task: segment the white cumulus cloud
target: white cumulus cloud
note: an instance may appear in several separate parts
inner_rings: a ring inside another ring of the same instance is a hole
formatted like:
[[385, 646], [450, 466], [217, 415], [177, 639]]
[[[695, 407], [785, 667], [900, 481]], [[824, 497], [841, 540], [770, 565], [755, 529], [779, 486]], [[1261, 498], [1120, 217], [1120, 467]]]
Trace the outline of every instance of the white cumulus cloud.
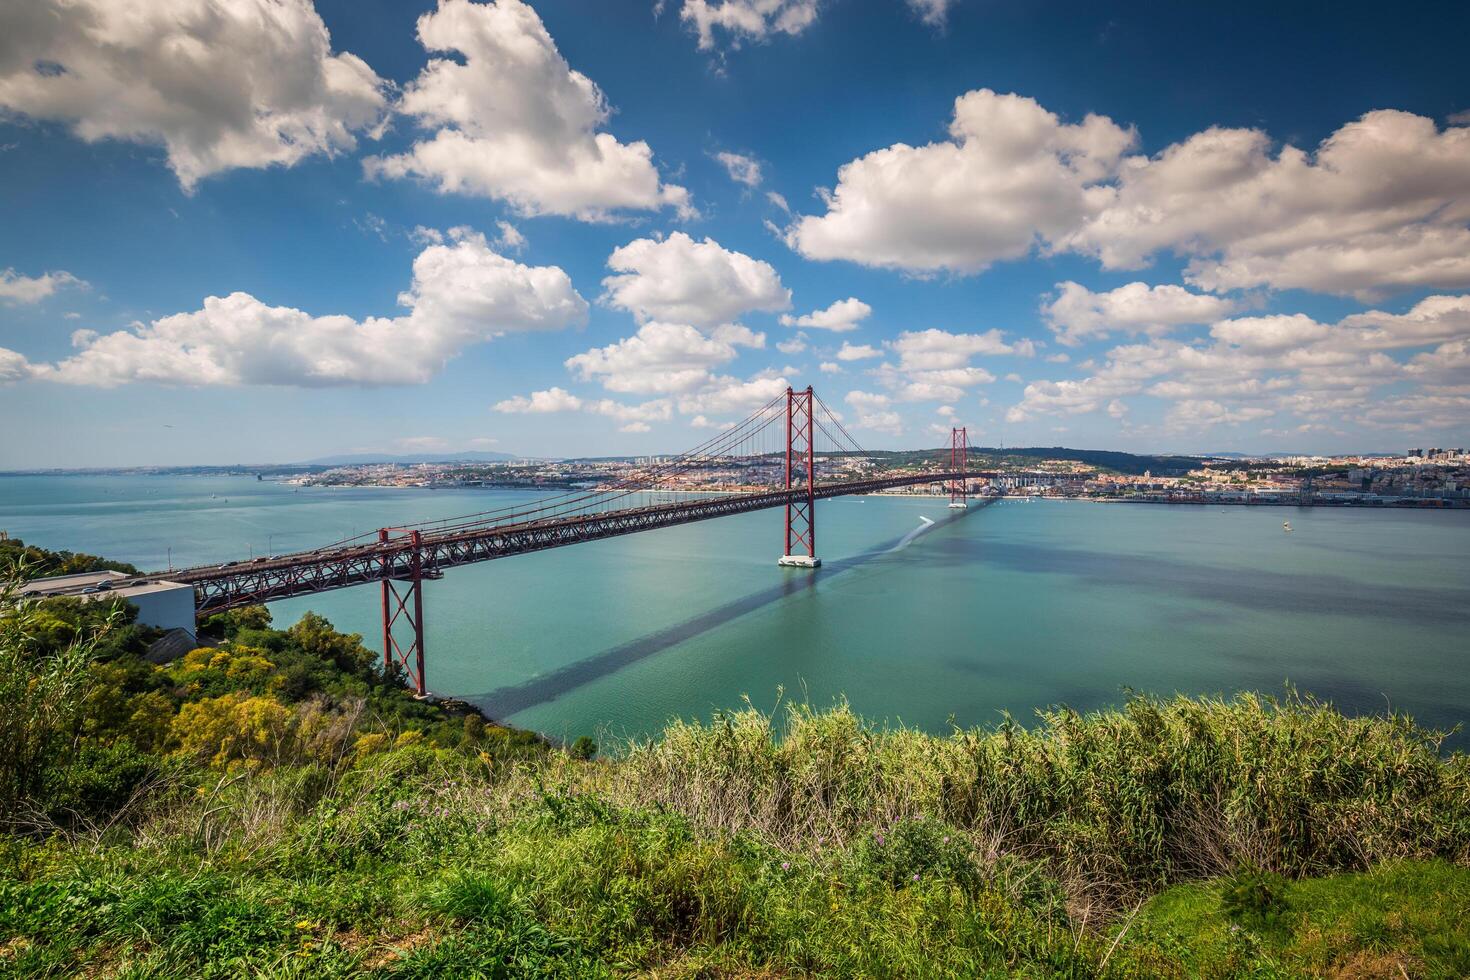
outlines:
[[948, 10], [957, 0], [907, 0], [908, 6], [924, 23], [932, 27], [943, 27], [947, 21]]
[[1219, 297], [1191, 292], [1183, 287], [1171, 284], [1150, 286], [1142, 282], [1133, 282], [1106, 292], [1094, 292], [1075, 282], [1067, 281], [1056, 285], [1057, 294], [1043, 308], [1043, 314], [1060, 342], [1069, 346], [1115, 333], [1163, 334], [1180, 325], [1209, 323], [1228, 315], [1236, 309], [1237, 303]]
[[789, 382], [784, 376], [756, 376], [744, 381], [731, 377], [716, 377], [700, 391], [681, 396], [678, 400], [679, 411], [688, 414], [744, 414], [763, 405], [784, 393], [789, 386]]
[[59, 288], [68, 286], [85, 288], [87, 284], [70, 273], [63, 271], [47, 272], [35, 277], [29, 277], [19, 273], [11, 267], [0, 271], [0, 301], [19, 304], [29, 304], [38, 302], [54, 294]]
[[516, 396], [499, 402], [494, 405], [494, 411], [510, 414], [543, 414], [579, 410], [583, 403], [581, 399], [558, 386], [546, 390], [533, 392], [530, 396]]
[[507, 201], [524, 215], [553, 214], [600, 221], [621, 210], [654, 210], [671, 205], [684, 214], [692, 213], [686, 189], [661, 180], [647, 142], [624, 143], [601, 129], [610, 113], [604, 94], [590, 78], [568, 66], [535, 10], [519, 0], [474, 3], [469, 0], [441, 0], [437, 9], [418, 18], [418, 36], [425, 49], [459, 56], [434, 58], [405, 90], [397, 108], [435, 132], [403, 154], [366, 160], [366, 171], [373, 176], [418, 177], [432, 182], [442, 192], [471, 194]]
[[1212, 335], [1228, 343], [1253, 352], [1279, 352], [1301, 347], [1327, 337], [1331, 329], [1303, 314], [1257, 316], [1221, 321], [1211, 328]]
[[177, 385], [291, 385], [309, 387], [355, 384], [409, 384], [426, 382], [463, 350], [507, 332], [559, 329], [586, 321], [588, 306], [563, 270], [555, 266], [528, 267], [493, 252], [481, 235], [460, 230], [454, 242], [428, 246], [414, 259], [412, 284], [398, 299], [409, 312], [397, 317], [371, 317], [361, 320], [338, 314], [316, 316], [294, 308], [270, 306], [244, 291], [206, 299], [199, 310], [171, 315], [106, 335], [85, 329], [73, 335], [80, 352], [53, 365], [32, 365], [34, 376], [66, 383], [109, 386], [130, 382], [153, 382]]
[[783, 310], [790, 306], [790, 294], [771, 265], [736, 251], [728, 250], [709, 238], [697, 242], [680, 231], [662, 240], [640, 238], [614, 250], [606, 263], [616, 274], [603, 279], [605, 303], [632, 312], [640, 321], [657, 320], [708, 327], [733, 321], [745, 312]]
[[1274, 410], [1260, 407], [1229, 408], [1215, 400], [1186, 400], [1175, 403], [1166, 418], [1166, 426], [1172, 429], [1197, 429], [1208, 428], [1221, 424], [1236, 424], [1268, 418], [1275, 414]]
[[1400, 111], [1379, 109], [1339, 128], [1310, 153], [1289, 144], [1273, 152], [1271, 137], [1259, 130], [1210, 128], [1151, 157], [1131, 159], [1107, 192], [1108, 202], [1065, 240], [1066, 247], [1094, 254], [1109, 268], [1134, 268], [1165, 248], [1192, 258], [1185, 279], [1209, 290], [1225, 290], [1265, 285], [1368, 297], [1390, 288], [1470, 285], [1470, 127], [1439, 129], [1431, 119]]
[[870, 345], [855, 345], [848, 343], [844, 343], [836, 354], [836, 359], [840, 361], [853, 361], [881, 357], [882, 352]]
[[733, 343], [708, 336], [688, 324], [651, 321], [642, 325], [636, 334], [604, 347], [592, 349], [567, 359], [564, 365], [581, 379], [598, 381], [611, 391], [641, 393], [672, 393], [692, 391], [711, 382], [711, 369], [735, 359], [738, 353]]
[[782, 315], [780, 321], [784, 326], [808, 327], [836, 332], [847, 332], [857, 329], [859, 323], [871, 314], [872, 308], [866, 303], [854, 297], [833, 302], [829, 307], [799, 316]]
[[496, 240], [497, 246], [506, 251], [519, 252], [526, 246], [527, 241], [524, 235], [510, 222], [499, 219], [496, 223], [500, 233]]
[[903, 428], [902, 420], [899, 414], [890, 408], [891, 399], [886, 395], [855, 390], [849, 392], [845, 397], [846, 403], [852, 407], [855, 413], [854, 426], [860, 428], [896, 435], [902, 434]]
[[[1462, 347], [1470, 341], [1470, 296], [1438, 295], [1425, 298], [1401, 315], [1375, 310], [1349, 315], [1334, 323], [1322, 323], [1300, 313], [1230, 318], [1212, 324], [1209, 339], [1187, 344], [1165, 337], [1112, 348], [1102, 366], [1078, 365], [1094, 372], [1084, 378], [1028, 382], [1020, 402], [1008, 410], [1007, 420], [1020, 423], [1038, 415], [1071, 415], [1097, 411], [1105, 405], [1116, 419], [1121, 398], [1143, 393], [1172, 403], [1165, 424], [1176, 429], [1258, 421], [1274, 414], [1289, 415], [1314, 425], [1352, 415], [1364, 426], [1379, 423], [1386, 385], [1421, 385], [1412, 395], [1395, 395], [1395, 426], [1414, 428], [1409, 408], [1449, 394], [1470, 379], [1456, 372]], [[1417, 424], [1438, 425], [1445, 417], [1446, 403], [1440, 401]], [[1433, 347], [1400, 360], [1391, 352]]]
[[683, 0], [679, 17], [696, 33], [700, 50], [713, 50], [717, 45], [716, 33], [721, 31], [728, 43], [737, 48], [742, 41], [762, 41], [774, 34], [796, 35], [811, 26], [817, 18], [819, 0]]
[[29, 378], [32, 374], [32, 368], [27, 358], [17, 352], [4, 348], [0, 348], [0, 384], [14, 383]]
[[752, 188], [759, 186], [762, 181], [762, 172], [760, 163], [755, 159], [747, 155], [726, 151], [715, 154], [716, 160], [724, 166], [731, 180]]
[[937, 401], [952, 402], [961, 399], [968, 388], [993, 382], [996, 378], [990, 371], [969, 362], [976, 355], [1028, 355], [1033, 351], [1029, 341], [1006, 342], [1001, 331], [993, 329], [980, 334], [957, 334], [932, 328], [921, 331], [905, 331], [886, 345], [899, 356], [897, 365], [885, 363], [868, 372], [892, 393], [891, 400], [901, 402]]
[[1004, 355], [1018, 353], [1017, 347], [1006, 342], [1001, 331], [993, 329], [980, 334], [957, 334], [932, 328], [920, 331], [903, 331], [890, 346], [900, 355], [900, 369], [907, 371], [922, 371], [965, 367], [973, 355]]
[[1187, 258], [1186, 282], [1216, 292], [1255, 287], [1296, 288], [1368, 298], [1397, 288], [1470, 286], [1470, 127], [1454, 122], [1441, 130], [1432, 119], [1399, 110], [1376, 110], [1344, 125], [1312, 150], [1276, 145], [1262, 130], [1211, 127], [1150, 155], [1129, 155], [1136, 133], [1099, 114], [1070, 125], [1029, 98], [981, 89], [957, 98], [949, 139], [920, 146], [897, 142], [841, 166], [835, 188], [823, 192], [826, 213], [798, 217], [783, 232], [788, 245], [811, 259], [844, 260], [916, 273], [977, 273], [997, 261], [1043, 252], [1072, 251], [1096, 257], [1106, 269], [1138, 268], [1165, 251]]
[[1080, 124], [1066, 124], [1031, 98], [981, 89], [957, 98], [948, 140], [915, 147], [900, 142], [847, 163], [839, 170], [836, 188], [826, 194], [826, 214], [800, 217], [786, 230], [786, 243], [809, 259], [846, 259], [866, 265], [920, 272], [940, 271], [977, 272], [1000, 260], [1024, 256], [1043, 238], [1060, 238], [1074, 231], [1107, 201], [1097, 185], [1113, 175], [1135, 136], [1105, 117], [1090, 115]]
[[619, 430], [623, 432], [638, 433], [651, 431], [651, 422], [666, 421], [672, 417], [672, 402], [668, 399], [658, 399], [638, 404], [627, 404], [608, 399], [603, 399], [596, 402], [588, 403], [586, 407], [588, 411], [615, 419], [619, 424]]
[[672, 402], [668, 399], [658, 399], [638, 404], [628, 404], [609, 399], [591, 401], [583, 400], [558, 386], [526, 396], [515, 396], [497, 403], [494, 407], [494, 411], [510, 414], [544, 414], [579, 411], [611, 418], [619, 423], [619, 432], [638, 433], [651, 431], [650, 422], [666, 421], [672, 417]]
[[386, 112], [385, 83], [357, 55], [332, 52], [327, 29], [309, 0], [153, 0], [143, 3], [114, 0], [27, 0], [0, 5], [0, 107], [36, 118], [63, 121], [80, 138], [92, 142], [109, 138], [163, 146], [169, 165], [186, 191], [201, 179], [228, 169], [292, 165], [309, 155], [351, 151], [357, 134], [378, 128]]

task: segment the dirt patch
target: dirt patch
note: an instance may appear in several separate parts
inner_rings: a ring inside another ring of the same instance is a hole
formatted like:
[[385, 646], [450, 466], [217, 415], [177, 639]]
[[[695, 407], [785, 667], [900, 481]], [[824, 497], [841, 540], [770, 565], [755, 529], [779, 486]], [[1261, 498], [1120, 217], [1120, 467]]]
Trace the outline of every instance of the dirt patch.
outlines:
[[1408, 980], [1419, 975], [1416, 971], [1419, 965], [1413, 957], [1399, 953], [1382, 953], [1361, 951], [1336, 965], [1328, 975], [1335, 980]]
[[[426, 928], [407, 936], [391, 940], [375, 941], [359, 936], [359, 944], [354, 949], [370, 948], [372, 952], [365, 960], [363, 965], [371, 969], [380, 969], [391, 965], [419, 947], [427, 944], [437, 937], [432, 929]], [[347, 946], [347, 942], [343, 937], [356, 933], [346, 933], [338, 935], [338, 941]]]

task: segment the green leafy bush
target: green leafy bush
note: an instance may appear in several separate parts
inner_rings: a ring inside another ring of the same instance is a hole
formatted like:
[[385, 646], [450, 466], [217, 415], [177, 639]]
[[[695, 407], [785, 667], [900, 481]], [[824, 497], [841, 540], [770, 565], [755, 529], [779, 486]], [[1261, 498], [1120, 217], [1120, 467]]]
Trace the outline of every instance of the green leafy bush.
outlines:
[[904, 887], [930, 879], [949, 880], [971, 894], [979, 892], [983, 882], [981, 867], [969, 843], [958, 831], [937, 821], [919, 819], [900, 821], [885, 828], [879, 827], [858, 841], [854, 854], [856, 865], [890, 886]]
[[1221, 882], [1221, 909], [1229, 919], [1247, 928], [1260, 932], [1279, 929], [1289, 913], [1289, 905], [1286, 899], [1286, 881], [1279, 875], [1250, 868], [1245, 868]]
[[42, 797], [51, 820], [62, 826], [84, 826], [104, 823], [164, 777], [168, 769], [168, 762], [159, 755], [139, 750], [127, 738], [108, 744], [83, 744], [68, 758], [47, 772]]

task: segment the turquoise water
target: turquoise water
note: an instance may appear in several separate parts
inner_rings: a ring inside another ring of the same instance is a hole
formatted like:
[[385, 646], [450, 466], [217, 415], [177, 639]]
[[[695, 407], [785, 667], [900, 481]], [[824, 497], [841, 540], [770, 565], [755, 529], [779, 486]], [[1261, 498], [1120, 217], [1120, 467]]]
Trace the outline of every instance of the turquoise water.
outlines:
[[[556, 735], [642, 735], [674, 716], [702, 716], [749, 699], [769, 708], [781, 692], [823, 705], [842, 695], [864, 714], [940, 730], [1060, 702], [1084, 709], [1118, 702], [1126, 690], [1225, 694], [1243, 688], [1279, 692], [1287, 681], [1354, 711], [1404, 710], [1437, 727], [1470, 721], [1470, 513], [1104, 504], [1054, 501], [1006, 502], [955, 516], [940, 498], [867, 497], [819, 503], [820, 572], [777, 569], [781, 516], [772, 510], [461, 568], [426, 586], [428, 681], [436, 693], [469, 698], [499, 718]], [[493, 490], [293, 489], [240, 477], [0, 477], [0, 529], [46, 547], [91, 551], [151, 569], [192, 564], [307, 548], [378, 526], [486, 509], [532, 496]], [[272, 610], [282, 625], [312, 608], [378, 646], [377, 592], [370, 586], [277, 603]], [[924, 516], [938, 523], [898, 548]]]

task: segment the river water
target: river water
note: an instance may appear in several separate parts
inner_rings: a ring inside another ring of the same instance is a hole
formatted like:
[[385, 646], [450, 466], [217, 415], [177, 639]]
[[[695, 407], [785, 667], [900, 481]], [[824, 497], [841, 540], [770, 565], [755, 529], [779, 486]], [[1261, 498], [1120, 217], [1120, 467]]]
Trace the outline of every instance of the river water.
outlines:
[[[939, 731], [1063, 702], [1081, 710], [1120, 702], [1128, 688], [1159, 693], [1282, 692], [1287, 682], [1352, 711], [1401, 710], [1441, 728], [1470, 720], [1470, 513], [1006, 501], [955, 515], [942, 498], [850, 497], [818, 503], [820, 571], [777, 569], [782, 523], [778, 511], [759, 512], [455, 569], [425, 587], [429, 687], [436, 693], [467, 698], [496, 718], [558, 736], [644, 736], [674, 716], [699, 717], [749, 700], [768, 709], [783, 695], [825, 705], [844, 695], [861, 714]], [[436, 490], [294, 488], [251, 478], [37, 476], [0, 478], [0, 529], [45, 547], [89, 551], [151, 570], [311, 548], [371, 528], [490, 509], [535, 495], [475, 488]], [[312, 609], [379, 648], [379, 604], [375, 585], [273, 604], [278, 626]]]

